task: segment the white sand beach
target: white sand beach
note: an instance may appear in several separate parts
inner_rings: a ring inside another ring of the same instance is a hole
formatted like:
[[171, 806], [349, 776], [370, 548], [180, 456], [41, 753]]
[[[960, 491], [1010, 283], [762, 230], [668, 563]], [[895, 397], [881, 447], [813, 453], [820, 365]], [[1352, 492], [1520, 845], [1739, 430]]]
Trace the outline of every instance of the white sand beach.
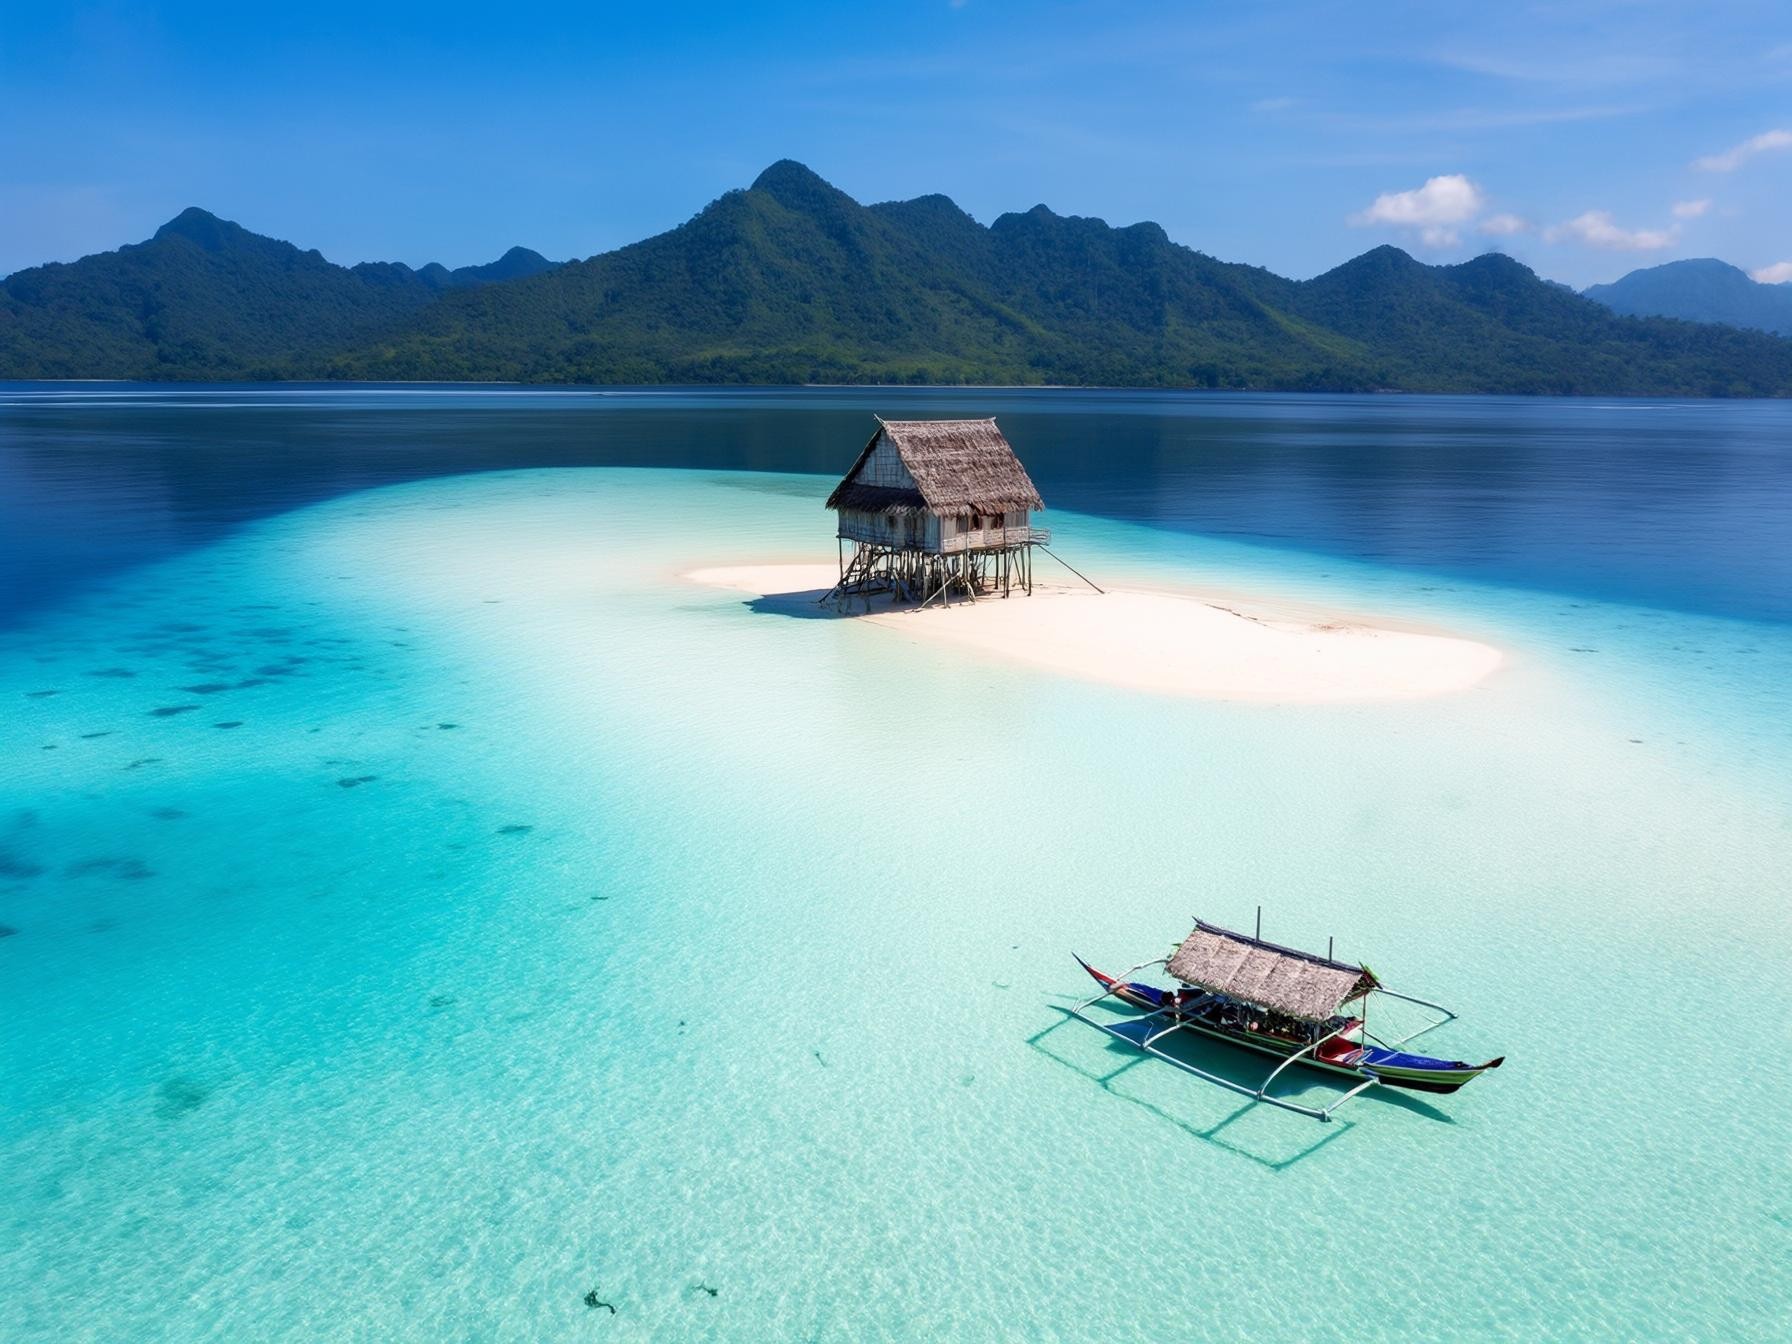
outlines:
[[[1066, 675], [1149, 692], [1220, 700], [1289, 703], [1359, 702], [1435, 696], [1469, 689], [1493, 673], [1505, 659], [1501, 651], [1482, 642], [1277, 605], [1185, 592], [1122, 587], [1105, 591], [1040, 585], [1032, 597], [990, 598], [919, 610], [881, 605], [849, 618], [923, 641], [1017, 661]], [[833, 585], [836, 570], [825, 564], [765, 564], [699, 569], [684, 576], [694, 582], [764, 597], [812, 600]]]

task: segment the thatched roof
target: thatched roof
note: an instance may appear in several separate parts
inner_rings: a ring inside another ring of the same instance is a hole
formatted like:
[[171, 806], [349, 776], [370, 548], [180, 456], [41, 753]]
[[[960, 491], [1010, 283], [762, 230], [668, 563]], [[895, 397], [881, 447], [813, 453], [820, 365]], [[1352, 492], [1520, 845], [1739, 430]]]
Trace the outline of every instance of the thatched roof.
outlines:
[[1365, 968], [1290, 949], [1198, 921], [1195, 929], [1172, 956], [1167, 966], [1169, 974], [1184, 983], [1308, 1022], [1321, 1022], [1333, 1016], [1344, 1002], [1377, 987], [1375, 977]]
[[[993, 419], [977, 420], [884, 421], [827, 501], [826, 508], [888, 513], [930, 513], [948, 517], [972, 512], [993, 515], [1012, 510], [1042, 510], [1044, 503], [1013, 450]], [[918, 487], [913, 490], [861, 483], [855, 480], [881, 439], [889, 443]]]

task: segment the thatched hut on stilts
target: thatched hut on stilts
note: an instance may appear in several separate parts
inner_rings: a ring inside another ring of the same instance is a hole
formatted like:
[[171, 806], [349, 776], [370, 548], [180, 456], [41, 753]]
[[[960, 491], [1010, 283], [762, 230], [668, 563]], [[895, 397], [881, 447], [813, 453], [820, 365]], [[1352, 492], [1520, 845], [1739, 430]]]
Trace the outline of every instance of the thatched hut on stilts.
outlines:
[[894, 601], [928, 604], [963, 597], [1033, 592], [1032, 551], [1049, 541], [1049, 533], [1032, 525], [1032, 514], [1045, 508], [1041, 496], [994, 420], [880, 421], [878, 429], [826, 503], [838, 516], [839, 581], [827, 597], [842, 602], [888, 593]]

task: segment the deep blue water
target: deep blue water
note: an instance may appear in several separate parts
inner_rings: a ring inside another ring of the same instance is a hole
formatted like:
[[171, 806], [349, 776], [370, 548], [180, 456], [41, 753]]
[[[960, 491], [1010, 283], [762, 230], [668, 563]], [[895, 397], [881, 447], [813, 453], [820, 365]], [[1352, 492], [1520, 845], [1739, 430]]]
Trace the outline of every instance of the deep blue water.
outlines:
[[1221, 394], [1051, 390], [773, 389], [679, 390], [0, 384], [0, 621], [45, 604], [113, 570], [208, 543], [245, 522], [378, 484], [499, 468], [604, 465], [834, 473], [844, 468], [880, 413], [889, 416], [998, 415], [1052, 506], [1164, 528], [1262, 542], [1455, 576], [1695, 612], [1792, 621], [1792, 403]]

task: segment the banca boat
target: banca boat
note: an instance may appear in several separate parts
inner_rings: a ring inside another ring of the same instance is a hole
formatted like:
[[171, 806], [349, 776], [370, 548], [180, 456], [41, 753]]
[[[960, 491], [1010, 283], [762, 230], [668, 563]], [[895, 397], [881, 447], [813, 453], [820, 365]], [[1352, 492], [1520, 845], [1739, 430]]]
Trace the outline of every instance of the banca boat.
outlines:
[[[1140, 1050], [1199, 1077], [1268, 1104], [1329, 1122], [1337, 1108], [1373, 1086], [1387, 1086], [1448, 1094], [1504, 1062], [1503, 1056], [1478, 1064], [1420, 1055], [1402, 1047], [1457, 1015], [1438, 1004], [1390, 991], [1365, 967], [1274, 944], [1197, 920], [1194, 931], [1168, 957], [1141, 964], [1113, 977], [1076, 958], [1102, 992], [1069, 1010], [1071, 1015]], [[1277, 1058], [1278, 1063], [1256, 1089], [1200, 1068], [1161, 1049], [1160, 1042], [1182, 1030]], [[1286, 1069], [1295, 1065], [1349, 1078], [1356, 1084], [1328, 1107], [1316, 1107], [1269, 1094], [1269, 1088]], [[1388, 1041], [1368, 1031], [1369, 999], [1376, 994], [1413, 1005], [1437, 1016], [1405, 1035]], [[1088, 1009], [1108, 998], [1140, 1011], [1140, 1015], [1106, 1023], [1088, 1015]], [[1163, 966], [1178, 988], [1161, 988], [1129, 978], [1154, 966]]]

